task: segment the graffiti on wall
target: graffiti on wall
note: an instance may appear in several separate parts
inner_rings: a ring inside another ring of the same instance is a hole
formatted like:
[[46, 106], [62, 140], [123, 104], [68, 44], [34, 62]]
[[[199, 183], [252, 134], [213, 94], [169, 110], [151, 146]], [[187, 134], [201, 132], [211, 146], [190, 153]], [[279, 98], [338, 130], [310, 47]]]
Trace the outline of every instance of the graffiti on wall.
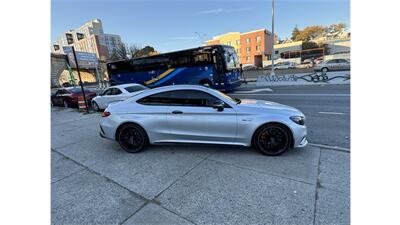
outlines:
[[259, 76], [256, 85], [259, 86], [268, 86], [291, 85], [299, 85], [322, 84], [350, 84], [350, 71], [341, 71], [339, 72], [330, 72], [326, 73], [322, 72], [317, 72], [306, 74], [301, 74], [279, 75], [275, 75]]

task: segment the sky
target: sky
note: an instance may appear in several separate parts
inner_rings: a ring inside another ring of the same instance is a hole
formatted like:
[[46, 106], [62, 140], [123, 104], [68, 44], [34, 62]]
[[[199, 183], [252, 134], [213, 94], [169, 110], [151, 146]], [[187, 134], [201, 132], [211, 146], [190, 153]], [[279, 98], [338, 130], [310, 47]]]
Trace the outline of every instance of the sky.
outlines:
[[[206, 0], [202, 1], [198, 0], [152, 0], [148, 1], [138, 0], [52, 0], [51, 9], [51, 40], [55, 41], [59, 35], [68, 30], [77, 28], [86, 22], [96, 18], [101, 19], [105, 33], [116, 34], [120, 35], [123, 42], [142, 46], [151, 45], [158, 51], [165, 52], [200, 46], [203, 41], [210, 39], [214, 36], [229, 32], [247, 32], [253, 30], [265, 28], [271, 30], [272, 0]], [[300, 29], [312, 25], [328, 25], [334, 23], [345, 23], [350, 29], [350, 0], [275, 0], [275, 32], [279, 38], [284, 39], [290, 36], [293, 29], [296, 25]]]

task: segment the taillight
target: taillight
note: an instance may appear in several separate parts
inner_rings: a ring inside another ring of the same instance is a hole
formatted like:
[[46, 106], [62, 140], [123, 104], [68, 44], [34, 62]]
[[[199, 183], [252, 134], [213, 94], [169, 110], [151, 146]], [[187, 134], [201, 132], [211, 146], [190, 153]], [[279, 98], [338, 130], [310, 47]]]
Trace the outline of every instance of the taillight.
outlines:
[[107, 111], [104, 111], [102, 115], [102, 117], [107, 117], [111, 115], [111, 113]]

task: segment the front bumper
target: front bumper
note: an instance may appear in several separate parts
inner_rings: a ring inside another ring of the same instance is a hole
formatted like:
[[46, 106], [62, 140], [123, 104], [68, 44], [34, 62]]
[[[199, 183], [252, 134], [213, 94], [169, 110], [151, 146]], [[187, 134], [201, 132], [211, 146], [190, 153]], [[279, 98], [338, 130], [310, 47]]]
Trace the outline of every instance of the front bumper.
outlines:
[[293, 145], [294, 148], [300, 148], [304, 147], [308, 144], [307, 135], [307, 128], [306, 126], [298, 125], [296, 123], [296, 125], [292, 127], [293, 137], [294, 138]]

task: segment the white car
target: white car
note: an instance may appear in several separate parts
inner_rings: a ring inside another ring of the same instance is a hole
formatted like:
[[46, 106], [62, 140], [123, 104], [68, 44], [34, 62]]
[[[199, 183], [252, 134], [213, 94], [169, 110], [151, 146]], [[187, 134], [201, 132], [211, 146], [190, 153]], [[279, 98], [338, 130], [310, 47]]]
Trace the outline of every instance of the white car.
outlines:
[[258, 149], [266, 155], [278, 155], [283, 153], [291, 147], [303, 147], [307, 145], [307, 129], [305, 125], [305, 115], [297, 109], [277, 103], [260, 100], [232, 98], [216, 90], [198, 85], [175, 85], [156, 88], [142, 92], [122, 102], [110, 105], [104, 112], [100, 121], [100, 137], [117, 141], [124, 150], [133, 153], [141, 151], [149, 144], [181, 143], [202, 144], [216, 144], [246, 146], [252, 146]]
[[326, 72], [331, 71], [350, 70], [350, 61], [349, 61], [345, 59], [330, 59], [332, 60], [328, 60], [315, 65], [314, 67], [314, 71], [319, 71]]
[[92, 100], [92, 106], [94, 110], [99, 111], [104, 109], [107, 108], [110, 103], [112, 103], [122, 101], [127, 99], [149, 88], [140, 84], [125, 84], [121, 85], [118, 85], [110, 87], [106, 89], [100, 94], [94, 98]]

